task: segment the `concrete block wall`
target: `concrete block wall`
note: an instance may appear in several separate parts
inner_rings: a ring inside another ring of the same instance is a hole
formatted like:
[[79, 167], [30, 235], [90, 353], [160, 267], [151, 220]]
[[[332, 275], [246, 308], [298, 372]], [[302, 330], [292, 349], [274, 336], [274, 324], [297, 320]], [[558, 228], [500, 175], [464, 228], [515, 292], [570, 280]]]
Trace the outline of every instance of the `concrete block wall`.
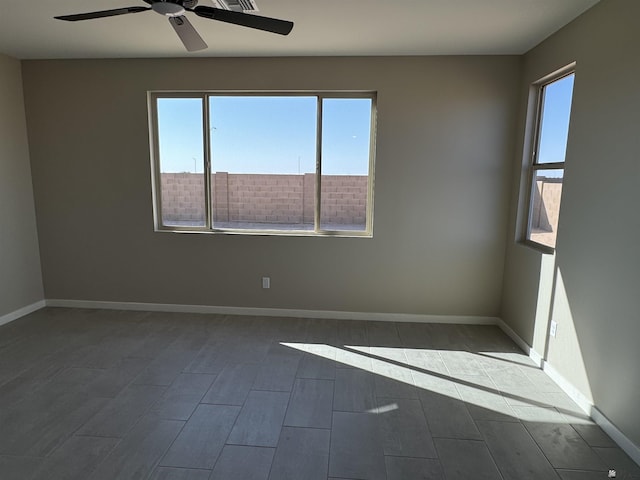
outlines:
[[205, 213], [204, 209], [205, 199], [204, 178], [203, 174], [177, 173], [161, 174], [162, 198], [162, 208], [163, 222], [168, 223], [179, 221], [183, 223], [190, 223], [195, 224], [204, 222], [205, 218]]
[[541, 179], [536, 181], [533, 203], [532, 218], [532, 228], [548, 232], [555, 232], [558, 224], [558, 217], [562, 192], [562, 179], [548, 178], [543, 180]]
[[316, 198], [315, 191], [316, 175], [307, 173], [303, 177], [303, 223], [313, 225], [315, 220], [315, 210]]
[[228, 221], [271, 223], [302, 223], [303, 215], [303, 178], [299, 175], [274, 175], [238, 174], [228, 176], [229, 208]]
[[365, 176], [323, 176], [321, 180], [321, 223], [338, 224], [354, 224], [358, 225], [366, 223], [367, 184]]
[[[258, 174], [230, 174], [226, 172], [217, 172], [211, 176], [213, 210], [214, 222], [227, 222], [289, 224], [314, 224], [316, 174], [288, 175]], [[321, 223], [344, 225], [365, 224], [366, 218], [368, 176], [356, 176], [322, 175]], [[196, 224], [204, 220], [205, 214], [204, 175], [193, 173], [161, 173], [161, 179], [163, 220], [165, 224]]]

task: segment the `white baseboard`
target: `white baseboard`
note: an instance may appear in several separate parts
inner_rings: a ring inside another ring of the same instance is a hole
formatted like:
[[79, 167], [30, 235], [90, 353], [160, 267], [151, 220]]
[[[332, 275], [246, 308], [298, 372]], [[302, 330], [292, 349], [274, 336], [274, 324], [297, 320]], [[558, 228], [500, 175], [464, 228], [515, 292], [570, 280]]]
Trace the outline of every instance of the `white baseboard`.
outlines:
[[594, 406], [591, 400], [581, 392], [563, 376], [552, 366], [547, 362], [543, 360], [543, 371], [568, 395], [586, 414], [590, 416]]
[[591, 400], [566, 379], [537, 352], [531, 347], [512, 329], [500, 318], [497, 324], [536, 364], [540, 366], [545, 373], [599, 426], [608, 434], [617, 445], [640, 466], [640, 446], [635, 444], [623, 433], [593, 404]]
[[497, 325], [502, 329], [504, 333], [512, 339], [535, 363], [538, 367], [542, 368], [543, 362], [543, 357], [538, 353], [531, 347], [509, 326], [501, 319], [498, 319]]
[[594, 406], [591, 412], [591, 416], [595, 423], [599, 425], [620, 447], [623, 450], [640, 466], [640, 447], [636, 445], [617, 428], [599, 409]]
[[47, 299], [46, 306], [57, 307], [126, 310], [141, 311], [151, 311], [185, 313], [214, 314], [284, 317], [313, 318], [348, 320], [386, 321], [421, 323], [435, 323], [481, 325], [497, 325], [500, 319], [496, 317], [482, 316], [430, 315], [395, 313], [362, 312], [271, 308], [241, 307], [198, 305], [168, 304], [132, 302], [120, 302], [56, 299]]
[[45, 307], [47, 302], [44, 300], [39, 301], [31, 304], [9, 313], [4, 315], [0, 316], [0, 325], [3, 325], [20, 318], [33, 312]]
[[535, 364], [539, 366], [539, 368], [543, 368], [544, 364], [544, 360], [542, 355], [540, 355], [537, 351], [532, 348], [531, 348], [529, 352], [529, 357], [533, 360]]

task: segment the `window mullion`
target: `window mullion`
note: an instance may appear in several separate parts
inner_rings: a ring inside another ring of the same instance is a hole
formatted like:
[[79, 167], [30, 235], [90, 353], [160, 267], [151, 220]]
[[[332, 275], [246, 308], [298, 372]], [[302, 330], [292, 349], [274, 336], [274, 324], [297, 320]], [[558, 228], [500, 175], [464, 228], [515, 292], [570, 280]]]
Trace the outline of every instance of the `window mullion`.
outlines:
[[154, 149], [153, 154], [153, 170], [154, 175], [152, 179], [152, 186], [155, 204], [154, 221], [156, 228], [160, 227], [164, 227], [162, 212], [162, 182], [160, 158], [158, 108], [158, 97], [151, 93], [150, 100], [152, 125], [153, 141], [152, 148]]
[[314, 216], [314, 229], [316, 233], [320, 230], [321, 216], [321, 187], [322, 157], [322, 107], [323, 97], [317, 96], [317, 124], [316, 147], [316, 188]]
[[366, 231], [370, 232], [372, 231], [373, 213], [373, 192], [374, 170], [374, 161], [377, 123], [377, 119], [376, 115], [377, 109], [376, 101], [372, 97], [371, 101], [370, 126], [369, 161], [367, 187], [367, 210], [365, 214], [366, 216]]
[[205, 184], [205, 206], [206, 228], [210, 230], [213, 228], [212, 213], [212, 196], [211, 173], [211, 148], [210, 121], [209, 100], [207, 94], [202, 97], [203, 103], [203, 149]]
[[549, 170], [564, 169], [565, 162], [555, 162], [553, 163], [537, 163], [533, 165], [532, 166], [533, 170]]

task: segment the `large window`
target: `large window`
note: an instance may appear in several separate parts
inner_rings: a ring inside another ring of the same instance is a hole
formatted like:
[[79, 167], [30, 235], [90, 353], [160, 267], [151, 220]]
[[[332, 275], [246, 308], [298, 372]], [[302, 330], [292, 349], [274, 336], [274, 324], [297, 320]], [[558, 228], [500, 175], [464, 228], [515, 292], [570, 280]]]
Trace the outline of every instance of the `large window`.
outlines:
[[574, 72], [566, 70], [534, 85], [536, 90], [536, 120], [530, 172], [530, 189], [526, 235], [526, 240], [544, 251], [551, 251], [555, 248], [558, 226], [564, 174], [564, 166], [569, 128], [574, 78]]
[[324, 94], [165, 93], [150, 93], [151, 126], [153, 153], [155, 222], [157, 230], [251, 233], [370, 236], [372, 232], [372, 207], [375, 107], [374, 93]]

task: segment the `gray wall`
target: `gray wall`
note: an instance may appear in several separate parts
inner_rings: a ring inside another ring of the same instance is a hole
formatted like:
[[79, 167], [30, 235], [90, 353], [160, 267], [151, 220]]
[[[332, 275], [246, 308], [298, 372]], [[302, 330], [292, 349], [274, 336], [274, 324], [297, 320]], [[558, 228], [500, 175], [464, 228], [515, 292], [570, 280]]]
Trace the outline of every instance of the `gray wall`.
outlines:
[[19, 61], [0, 54], [0, 317], [32, 304], [43, 299], [43, 292], [35, 217], [23, 99], [21, 66]]
[[[531, 82], [568, 63], [577, 61], [576, 76], [556, 256], [544, 256], [515, 243], [518, 209], [512, 211], [505, 269], [505, 285], [502, 315], [505, 321], [540, 353], [546, 353], [549, 364], [577, 388], [636, 445], [640, 445], [640, 416], [637, 411], [640, 388], [640, 350], [637, 343], [640, 338], [640, 255], [638, 249], [640, 234], [640, 58], [638, 54], [640, 3], [636, 0], [604, 0], [525, 56], [523, 94]], [[517, 205], [522, 157], [518, 156], [514, 176], [513, 206]], [[557, 336], [545, 344], [547, 321], [550, 316], [559, 323]], [[518, 152], [526, 149], [521, 140]]]
[[[499, 314], [510, 187], [510, 173], [520, 70], [519, 57], [415, 57], [407, 58], [307, 58], [24, 61], [24, 83], [46, 298], [331, 310], [491, 316]], [[240, 89], [378, 90], [378, 123], [375, 198], [374, 238], [324, 238], [153, 233], [146, 91], [157, 89]], [[272, 276], [271, 290], [260, 289], [260, 276]]]

